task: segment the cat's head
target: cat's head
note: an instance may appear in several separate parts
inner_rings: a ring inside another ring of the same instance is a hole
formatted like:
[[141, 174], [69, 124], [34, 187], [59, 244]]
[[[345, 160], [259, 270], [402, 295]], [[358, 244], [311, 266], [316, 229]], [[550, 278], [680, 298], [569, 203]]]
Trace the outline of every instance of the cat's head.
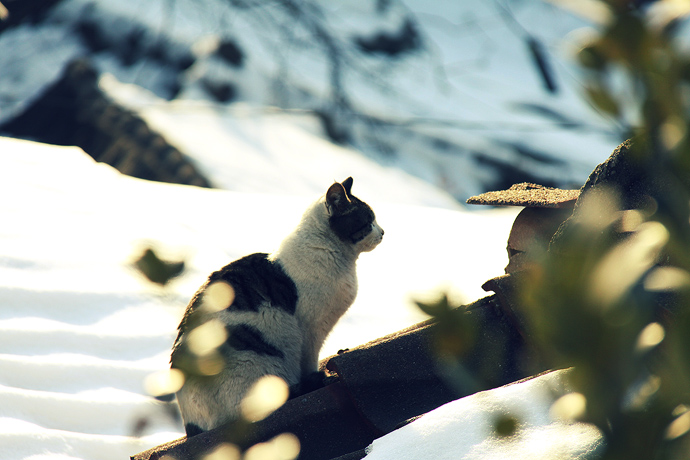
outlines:
[[331, 229], [340, 240], [353, 245], [357, 252], [367, 252], [373, 250], [382, 240], [384, 232], [376, 221], [374, 213], [370, 207], [351, 193], [353, 178], [349, 177], [341, 183], [337, 182], [330, 186], [326, 194], [325, 204], [328, 214], [328, 222]]

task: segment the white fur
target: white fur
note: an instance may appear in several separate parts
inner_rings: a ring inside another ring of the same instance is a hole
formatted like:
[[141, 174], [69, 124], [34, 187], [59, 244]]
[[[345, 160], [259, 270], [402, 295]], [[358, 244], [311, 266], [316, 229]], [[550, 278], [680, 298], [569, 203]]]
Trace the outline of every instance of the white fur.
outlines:
[[355, 245], [340, 240], [329, 227], [324, 196], [305, 212], [296, 230], [283, 241], [278, 250], [271, 255], [270, 259], [280, 262], [286, 272], [295, 281], [298, 292], [298, 300], [296, 314], [303, 336], [301, 369], [304, 376], [318, 369], [318, 355], [325, 339], [340, 318], [354, 302], [357, 292], [356, 261], [360, 253], [372, 251], [382, 240], [383, 229], [374, 221], [372, 232]]
[[213, 318], [221, 321], [225, 324], [245, 324], [253, 326], [262, 331], [274, 346], [283, 352], [284, 358], [272, 356], [260, 355], [250, 351], [236, 351], [230, 356], [225, 368], [217, 375], [200, 379], [196, 377], [189, 378], [177, 394], [178, 403], [185, 423], [194, 423], [205, 431], [240, 417], [240, 404], [249, 389], [258, 379], [267, 374], [276, 375], [282, 378], [290, 385], [295, 385], [300, 381], [299, 363], [298, 359], [301, 347], [301, 333], [294, 316], [274, 307], [268, 306], [261, 306], [258, 313], [250, 312], [235, 312], [231, 313], [224, 311], [214, 314]]
[[383, 229], [374, 221], [371, 233], [355, 245], [341, 241], [329, 227], [324, 195], [307, 210], [295, 231], [287, 237], [269, 258], [279, 263], [296, 284], [299, 299], [294, 316], [276, 307], [261, 306], [258, 313], [251, 312], [223, 311], [212, 314], [212, 318], [217, 319], [226, 324], [245, 324], [253, 326], [262, 332], [267, 340], [284, 354], [284, 358], [257, 354], [250, 351], [234, 351], [225, 369], [218, 375], [201, 379], [191, 376], [177, 395], [184, 422], [193, 423], [205, 431], [238, 418], [240, 402], [253, 383], [264, 375], [271, 374], [281, 377], [290, 385], [298, 384], [300, 378], [318, 370], [318, 355], [325, 339], [340, 318], [352, 304], [357, 294], [356, 261], [360, 253], [373, 250], [382, 240]]

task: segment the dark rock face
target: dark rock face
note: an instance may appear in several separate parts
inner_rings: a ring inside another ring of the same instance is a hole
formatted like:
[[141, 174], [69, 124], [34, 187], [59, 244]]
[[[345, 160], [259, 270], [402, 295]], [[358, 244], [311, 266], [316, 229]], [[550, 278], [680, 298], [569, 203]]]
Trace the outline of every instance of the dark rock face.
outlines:
[[110, 100], [98, 87], [98, 73], [84, 60], [78, 60], [69, 64], [60, 78], [40, 95], [19, 115], [0, 126], [0, 134], [58, 145], [77, 145], [98, 161], [112, 165], [122, 173], [144, 179], [165, 182], [210, 187], [210, 183], [181, 152], [167, 142], [163, 137], [151, 130], [141, 118]]

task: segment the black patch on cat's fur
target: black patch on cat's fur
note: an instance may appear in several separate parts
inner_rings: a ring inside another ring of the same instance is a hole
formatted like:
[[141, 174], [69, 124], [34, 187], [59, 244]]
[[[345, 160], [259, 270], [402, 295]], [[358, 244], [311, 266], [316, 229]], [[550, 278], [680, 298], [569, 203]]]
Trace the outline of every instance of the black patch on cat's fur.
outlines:
[[242, 351], [252, 351], [258, 354], [284, 358], [284, 354], [277, 348], [266, 341], [262, 333], [257, 329], [251, 326], [243, 324], [226, 326], [228, 337], [225, 343], [235, 350]]
[[372, 224], [375, 219], [374, 213], [369, 206], [353, 196], [350, 196], [351, 202], [343, 212], [331, 215], [329, 219], [329, 223], [330, 227], [341, 240], [347, 242], [354, 244], [365, 238], [372, 231]]
[[326, 205], [329, 212], [329, 226], [333, 231], [342, 241], [355, 244], [363, 239], [369, 234], [372, 229], [372, 224], [375, 219], [374, 213], [368, 205], [351, 194], [351, 190], [353, 181], [350, 176], [340, 184], [338, 183], [333, 184], [329, 189], [326, 195]]
[[353, 178], [351, 177], [346, 178], [341, 184], [345, 190], [348, 196], [351, 196], [351, 190], [353, 183]]
[[175, 367], [175, 360], [183, 344], [182, 336], [192, 328], [198, 326], [199, 317], [194, 314], [201, 305], [205, 288], [216, 281], [224, 281], [231, 285], [236, 293], [233, 303], [227, 309], [258, 312], [259, 306], [268, 303], [273, 307], [294, 315], [298, 298], [297, 288], [294, 282], [285, 272], [279, 263], [268, 260], [268, 254], [262, 253], [255, 253], [236, 260], [210, 275], [208, 280], [200, 290], [195, 294], [187, 308], [178, 329], [178, 335], [173, 346], [171, 361]]
[[204, 432], [200, 427], [193, 423], [188, 423], [186, 424], [185, 425], [185, 430], [187, 437], [188, 438], [200, 434]]
[[268, 254], [262, 253], [255, 253], [237, 260], [210, 275], [209, 284], [218, 281], [224, 281], [231, 285], [235, 292], [235, 298], [229, 310], [258, 311], [260, 305], [269, 302], [271, 306], [281, 309], [290, 314], [295, 313], [298, 296], [295, 283], [285, 272], [279, 263], [268, 260]]

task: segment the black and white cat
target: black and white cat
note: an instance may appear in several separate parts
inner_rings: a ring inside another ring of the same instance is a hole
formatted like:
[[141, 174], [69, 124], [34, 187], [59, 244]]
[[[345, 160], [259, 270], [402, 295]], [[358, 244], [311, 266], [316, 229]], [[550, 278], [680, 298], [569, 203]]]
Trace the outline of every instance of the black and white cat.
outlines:
[[[323, 196], [307, 209], [297, 227], [272, 254], [257, 253], [241, 258], [213, 273], [192, 299], [179, 326], [179, 334], [174, 344], [171, 359], [172, 367], [184, 369], [186, 380], [177, 397], [188, 436], [212, 429], [222, 424], [239, 418], [241, 401], [252, 384], [265, 375], [275, 375], [282, 378], [293, 389], [318, 372], [318, 356], [325, 339], [339, 319], [353, 303], [357, 293], [356, 260], [361, 253], [373, 250], [382, 240], [384, 231], [377, 223], [373, 212], [369, 206], [351, 194], [352, 177], [340, 183], [334, 183]], [[213, 320], [225, 329], [222, 343], [216, 350], [222, 361], [222, 370], [206, 375], [197, 369], [199, 362], [190, 351], [189, 337], [197, 326], [203, 325]], [[221, 280], [233, 287], [234, 297], [229, 306], [205, 311], [203, 299], [208, 287]]]

